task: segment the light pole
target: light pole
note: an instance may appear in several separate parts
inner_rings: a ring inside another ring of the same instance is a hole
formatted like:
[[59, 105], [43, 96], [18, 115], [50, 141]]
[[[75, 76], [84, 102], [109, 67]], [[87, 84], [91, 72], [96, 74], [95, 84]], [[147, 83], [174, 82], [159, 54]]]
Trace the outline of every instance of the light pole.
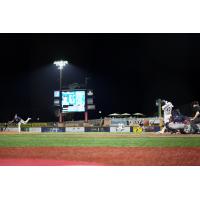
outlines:
[[[64, 67], [68, 64], [68, 61], [64, 60], [58, 60], [60, 61], [56, 61], [52, 64], [55, 64], [58, 68], [60, 71], [60, 94], [62, 90], [62, 71]], [[59, 121], [61, 124], [62, 122], [62, 113], [61, 104], [60, 106]]]

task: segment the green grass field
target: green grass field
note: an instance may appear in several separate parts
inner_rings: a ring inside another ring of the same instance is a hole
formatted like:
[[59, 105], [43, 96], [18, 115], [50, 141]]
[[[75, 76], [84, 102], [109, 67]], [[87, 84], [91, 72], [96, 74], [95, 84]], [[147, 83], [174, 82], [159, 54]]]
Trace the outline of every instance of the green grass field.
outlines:
[[120, 134], [120, 135], [104, 133], [93, 133], [81, 134], [75, 133], [71, 134], [53, 133], [32, 134], [0, 134], [0, 147], [60, 147], [76, 147], [74, 146], [81, 147], [200, 147], [200, 137], [197, 135], [186, 136], [182, 135], [172, 136], [158, 136], [152, 137], [154, 136], [143, 135], [135, 136], [128, 134]]

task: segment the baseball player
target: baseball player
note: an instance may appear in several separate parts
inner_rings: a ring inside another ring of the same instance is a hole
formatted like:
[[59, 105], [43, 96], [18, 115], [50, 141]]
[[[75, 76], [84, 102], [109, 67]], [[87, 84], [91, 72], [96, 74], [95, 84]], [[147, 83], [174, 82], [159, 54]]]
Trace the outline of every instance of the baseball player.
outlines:
[[191, 127], [193, 128], [194, 132], [194, 133], [198, 133], [198, 129], [197, 124], [199, 124], [200, 122], [200, 109], [199, 102], [198, 101], [194, 101], [192, 104], [193, 110], [195, 114], [193, 118], [191, 120]]
[[170, 123], [172, 116], [172, 108], [174, 107], [171, 102], [170, 102], [163, 100], [162, 103], [162, 109], [164, 112], [164, 125], [163, 129], [158, 133], [162, 133], [163, 134], [168, 128], [169, 130], [168, 124]]
[[27, 118], [27, 120], [25, 121], [20, 117], [16, 114], [15, 115], [12, 121], [9, 121], [6, 126], [4, 130], [5, 131], [9, 124], [10, 124], [14, 123], [18, 125], [18, 132], [21, 132], [21, 124], [27, 124], [31, 119], [32, 118]]

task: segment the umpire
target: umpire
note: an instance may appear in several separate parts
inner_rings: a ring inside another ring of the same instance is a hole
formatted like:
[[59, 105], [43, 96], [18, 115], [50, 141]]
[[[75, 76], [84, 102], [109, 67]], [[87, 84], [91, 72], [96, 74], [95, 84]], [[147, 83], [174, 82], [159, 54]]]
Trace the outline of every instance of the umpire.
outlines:
[[197, 133], [198, 132], [198, 128], [196, 124], [200, 123], [200, 109], [199, 102], [198, 101], [194, 101], [192, 104], [193, 110], [195, 114], [195, 115], [191, 120], [191, 126], [194, 131], [194, 133]]

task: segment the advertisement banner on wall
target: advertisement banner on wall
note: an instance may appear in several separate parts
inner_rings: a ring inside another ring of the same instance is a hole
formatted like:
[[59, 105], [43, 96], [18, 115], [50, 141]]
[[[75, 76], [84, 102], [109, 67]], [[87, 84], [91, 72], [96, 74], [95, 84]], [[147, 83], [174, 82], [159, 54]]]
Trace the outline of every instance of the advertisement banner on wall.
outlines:
[[146, 126], [148, 127], [144, 127], [144, 132], [156, 132], [160, 131], [160, 126]]
[[131, 128], [131, 132], [138, 134], [142, 133], [143, 132], [143, 128], [139, 126], [132, 126]]
[[29, 132], [37, 132], [35, 133], [40, 132], [41, 132], [41, 127], [31, 127], [30, 129], [29, 127]]
[[85, 127], [85, 132], [110, 132], [110, 127]]
[[65, 128], [63, 127], [41, 127], [41, 132], [65, 132]]
[[120, 129], [117, 127], [110, 127], [110, 132], [130, 132], [130, 127], [124, 127], [121, 129]]
[[18, 132], [18, 128], [16, 127], [10, 127], [12, 128], [7, 128], [6, 131], [14, 132]]
[[84, 127], [66, 127], [65, 130], [67, 132], [84, 132]]
[[99, 130], [99, 132], [110, 132], [110, 127], [100, 127]]

